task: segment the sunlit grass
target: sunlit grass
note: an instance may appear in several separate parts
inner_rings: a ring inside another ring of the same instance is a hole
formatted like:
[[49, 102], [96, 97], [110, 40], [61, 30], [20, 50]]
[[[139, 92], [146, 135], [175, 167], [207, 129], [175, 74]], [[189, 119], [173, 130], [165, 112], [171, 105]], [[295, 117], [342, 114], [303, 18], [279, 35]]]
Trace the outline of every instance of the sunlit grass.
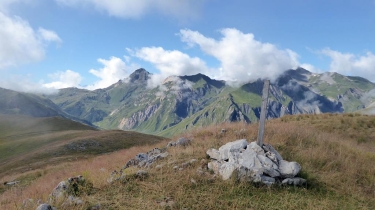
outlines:
[[[375, 209], [375, 137], [375, 117], [352, 114], [339, 115], [331, 114], [325, 115], [306, 115], [288, 116], [266, 122], [265, 142], [273, 145], [286, 160], [300, 162], [303, 171], [298, 175], [308, 180], [304, 187], [284, 187], [274, 186], [270, 188], [264, 186], [247, 183], [239, 183], [234, 180], [223, 181], [219, 178], [214, 178], [208, 170], [204, 175], [200, 175], [196, 172], [199, 167], [204, 167], [208, 160], [205, 152], [209, 147], [217, 148], [229, 141], [245, 138], [249, 141], [255, 140], [257, 135], [257, 124], [249, 125], [241, 123], [229, 123], [197, 129], [183, 135], [193, 140], [192, 145], [184, 148], [170, 148], [168, 157], [154, 165], [162, 165], [161, 169], [152, 168], [148, 169], [150, 176], [145, 179], [137, 179], [130, 176], [121, 182], [107, 183], [107, 179], [113, 170], [118, 170], [130, 159], [140, 152], [146, 152], [155, 147], [164, 147], [168, 141], [146, 146], [139, 146], [105, 155], [55, 166], [50, 166], [34, 173], [34, 179], [28, 185], [13, 188], [0, 195], [0, 209], [21, 209], [22, 200], [29, 198], [45, 200], [59, 181], [81, 174], [93, 182], [96, 191], [92, 194], [82, 197], [87, 203], [82, 206], [71, 207], [56, 205], [57, 209], [84, 209], [100, 203], [103, 209], [259, 209]], [[179, 166], [193, 159], [199, 160], [182, 170], [174, 170], [174, 166]], [[17, 178], [13, 177], [5, 177], [2, 181]], [[219, 132], [224, 128], [226, 133]], [[362, 136], [364, 140], [358, 141]]]

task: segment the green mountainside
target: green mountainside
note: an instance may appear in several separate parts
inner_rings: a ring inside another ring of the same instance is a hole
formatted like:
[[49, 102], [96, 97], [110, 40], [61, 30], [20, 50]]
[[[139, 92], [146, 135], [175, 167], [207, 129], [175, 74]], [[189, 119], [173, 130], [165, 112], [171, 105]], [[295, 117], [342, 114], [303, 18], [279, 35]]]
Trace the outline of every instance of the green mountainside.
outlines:
[[22, 115], [14, 115], [0, 114], [0, 177], [6, 174], [12, 174], [18, 172], [23, 172], [43, 167], [43, 166], [60, 162], [69, 161], [80, 159], [94, 155], [111, 152], [137, 145], [150, 144], [158, 142], [166, 138], [129, 131], [113, 130], [99, 130], [81, 123], [57, 116], [51, 117], [34, 117]]
[[76, 121], [87, 125], [92, 126], [91, 121], [87, 121], [73, 115], [69, 115], [53, 102], [49, 99], [43, 96], [27, 93], [18, 92], [11, 90], [0, 88], [0, 114], [15, 115], [21, 115], [35, 117], [60, 117]]
[[[70, 115], [86, 120], [102, 128], [111, 129], [133, 130], [148, 133], [159, 134], [169, 136], [175, 133], [180, 133], [190, 128], [219, 123], [237, 121], [250, 122], [257, 121], [259, 117], [263, 84], [262, 80], [253, 81], [238, 87], [228, 86], [226, 82], [212, 79], [202, 74], [187, 76], [173, 76], [166, 78], [159, 87], [149, 87], [148, 82], [152, 75], [144, 69], [138, 69], [127, 78], [121, 80], [107, 88], [91, 91], [74, 88], [61, 89], [58, 94], [46, 96]], [[375, 88], [375, 84], [365, 79], [358, 77], [349, 77], [334, 73], [315, 74], [301, 68], [294, 70], [289, 70], [271, 83], [268, 111], [268, 119], [280, 117], [284, 115], [311, 113], [333, 113], [352, 112], [365, 108], [375, 100], [375, 94], [371, 94]]]

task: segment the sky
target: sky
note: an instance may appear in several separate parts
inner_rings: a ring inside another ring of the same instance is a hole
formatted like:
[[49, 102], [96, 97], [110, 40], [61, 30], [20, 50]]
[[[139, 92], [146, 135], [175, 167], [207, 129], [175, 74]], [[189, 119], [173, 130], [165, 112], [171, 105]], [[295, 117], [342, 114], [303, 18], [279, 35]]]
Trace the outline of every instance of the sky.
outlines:
[[243, 83], [260, 78], [274, 79], [286, 70], [301, 67], [316, 73], [333, 72], [351, 76], [360, 76], [375, 82], [375, 0], [285, 0], [281, 1], [267, 0], [115, 0], [108, 1], [96, 0], [0, 0], [0, 87], [26, 92], [51, 93], [61, 88], [76, 87], [92, 90], [107, 87], [121, 79], [127, 78], [135, 70], [142, 67], [153, 74], [149, 87], [157, 86], [167, 77], [173, 75], [190, 75], [202, 73], [213, 78], [235, 83]]

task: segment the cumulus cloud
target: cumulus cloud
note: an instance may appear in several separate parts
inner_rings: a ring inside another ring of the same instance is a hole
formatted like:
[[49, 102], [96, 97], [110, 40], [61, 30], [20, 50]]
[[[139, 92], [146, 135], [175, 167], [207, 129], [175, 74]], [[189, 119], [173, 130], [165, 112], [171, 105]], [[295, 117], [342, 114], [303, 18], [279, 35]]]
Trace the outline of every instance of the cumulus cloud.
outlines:
[[62, 41], [60, 37], [53, 31], [42, 28], [39, 28], [38, 33], [39, 31], [40, 36], [45, 40], [49, 42], [54, 42], [61, 43]]
[[32, 93], [43, 94], [52, 94], [57, 92], [58, 91], [54, 88], [49, 88], [45, 86], [42, 82], [37, 83], [32, 81], [33, 80], [29, 77], [31, 76], [26, 76], [12, 75], [12, 76], [5, 78], [1, 78], [0, 81], [0, 87], [17, 91], [22, 92]]
[[115, 83], [120, 80], [128, 77], [131, 72], [132, 71], [137, 68], [138, 68], [138, 65], [130, 63], [129, 62], [129, 58], [125, 56], [125, 61], [124, 61], [120, 58], [116, 57], [112, 57], [108, 60], [99, 58], [98, 61], [99, 63], [103, 64], [104, 67], [97, 70], [93, 69], [89, 70], [89, 72], [100, 79], [93, 84], [85, 88], [92, 90], [96, 89], [105, 88]]
[[45, 87], [50, 88], [58, 89], [72, 87], [79, 87], [80, 82], [82, 81], [82, 76], [78, 73], [71, 70], [67, 70], [64, 72], [59, 72], [48, 75], [52, 80], [55, 80], [53, 82], [44, 84]]
[[223, 36], [219, 41], [205, 36], [196, 31], [187, 30], [180, 30], [180, 36], [182, 41], [187, 43], [191, 47], [198, 45], [203, 52], [214, 57], [221, 62], [221, 66], [219, 74], [219, 78], [241, 83], [260, 78], [264, 79], [265, 78], [274, 79], [284, 71], [290, 69], [294, 69], [299, 66], [298, 59], [298, 55], [290, 49], [278, 49], [275, 45], [268, 43], [263, 43], [254, 39], [254, 34], [245, 34], [236, 29], [231, 28], [227, 28], [220, 31]]
[[197, 16], [201, 7], [206, 0], [157, 0], [159, 1], [151, 0], [113, 0], [109, 1], [99, 0], [54, 0], [62, 5], [73, 7], [94, 7], [96, 10], [104, 12], [111, 16], [123, 18], [139, 18], [147, 13], [155, 11], [160, 12], [164, 14], [181, 18], [188, 18]]
[[188, 55], [176, 50], [171, 50], [173, 51], [166, 50], [161, 47], [145, 47], [135, 51], [134, 54], [137, 57], [152, 64], [161, 72], [152, 76], [149, 84], [152, 88], [160, 84], [162, 80], [169, 76], [174, 75], [191, 75], [199, 73], [207, 74], [208, 75], [212, 75], [212, 70], [209, 69], [204, 61], [197, 57], [191, 57]]
[[344, 53], [327, 48], [320, 51], [322, 54], [331, 58], [330, 71], [335, 72], [346, 75], [351, 75], [360, 76], [375, 82], [375, 76], [374, 72], [375, 68], [375, 55], [368, 51], [365, 55], [357, 55], [349, 53]]
[[28, 22], [19, 17], [10, 17], [1, 12], [0, 13], [0, 69], [2, 69], [11, 66], [15, 66], [19, 64], [42, 60], [45, 55], [45, 49], [46, 45], [50, 42], [61, 42], [61, 40], [57, 34], [53, 31], [41, 28], [37, 32], [30, 26]]

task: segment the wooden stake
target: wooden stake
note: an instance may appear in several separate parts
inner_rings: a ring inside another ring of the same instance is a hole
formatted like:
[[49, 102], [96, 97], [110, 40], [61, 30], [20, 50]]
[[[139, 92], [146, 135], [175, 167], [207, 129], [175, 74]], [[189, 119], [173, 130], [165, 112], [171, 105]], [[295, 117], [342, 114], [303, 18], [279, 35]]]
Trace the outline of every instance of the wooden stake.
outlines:
[[269, 92], [270, 82], [269, 80], [265, 80], [262, 94], [262, 104], [260, 117], [258, 135], [257, 144], [262, 147], [263, 143], [264, 131], [265, 121], [267, 112], [268, 96]]

